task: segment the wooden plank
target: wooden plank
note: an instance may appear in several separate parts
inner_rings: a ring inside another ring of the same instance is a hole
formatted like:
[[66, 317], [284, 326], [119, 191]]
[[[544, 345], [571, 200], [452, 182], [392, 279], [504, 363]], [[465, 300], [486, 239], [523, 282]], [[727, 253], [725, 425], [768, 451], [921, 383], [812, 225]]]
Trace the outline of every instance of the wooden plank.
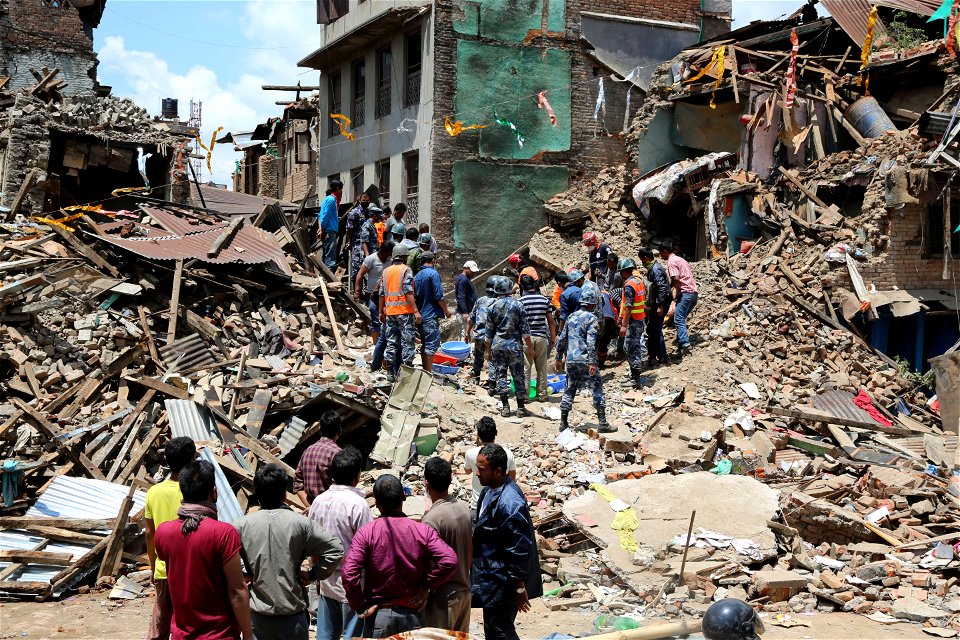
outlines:
[[870, 423], [862, 421], [838, 417], [824, 413], [814, 413], [798, 410], [800, 409], [784, 409], [776, 407], [765, 407], [764, 411], [771, 414], [823, 423], [854, 427], [897, 435], [911, 435], [912, 431], [898, 427], [890, 427], [877, 423]]
[[127, 495], [121, 504], [115, 524], [110, 535], [106, 540], [106, 545], [104, 553], [104, 557], [97, 575], [97, 582], [106, 576], [114, 576], [117, 572], [124, 543], [124, 529], [132, 507], [134, 495], [136, 491], [136, 484], [131, 484]]
[[47, 398], [42, 389], [39, 382], [36, 377], [32, 364], [30, 362], [26, 362], [21, 368], [21, 372], [25, 376], [32, 393], [38, 400], [43, 401]]
[[14, 219], [18, 213], [29, 192], [33, 187], [40, 173], [40, 169], [34, 168], [27, 174], [11, 204], [11, 209], [6, 218], [10, 220]]
[[216, 258], [222, 250], [232, 239], [236, 234], [244, 222], [243, 216], [236, 216], [218, 237], [217, 237], [207, 252], [207, 258]]
[[107, 475], [108, 480], [113, 481], [119, 473], [124, 461], [136, 440], [136, 437], [147, 417], [147, 413], [141, 413], [137, 418], [127, 434], [125, 439], [119, 450], [113, 460], [113, 462]]
[[86, 475], [95, 479], [105, 480], [106, 478], [100, 470], [86, 455], [79, 451], [78, 446], [69, 446], [59, 439], [60, 430], [37, 411], [18, 398], [12, 398], [13, 402], [18, 409], [23, 412], [26, 421], [39, 431], [72, 460], [81, 466]]
[[178, 314], [179, 300], [183, 268], [183, 260], [179, 258], [176, 262], [170, 306], [167, 336], [167, 345], [171, 345], [175, 341], [176, 329]]
[[788, 265], [781, 261], [778, 265], [778, 268], [797, 289], [797, 290], [802, 293], [807, 289], [804, 285]]
[[322, 277], [319, 281], [323, 298], [327, 312], [339, 353], [344, 357], [350, 357], [344, 346], [337, 321], [334, 312], [331, 300], [328, 291], [325, 280]]
[[14, 530], [21, 529], [30, 531], [36, 527], [53, 527], [70, 531], [80, 531], [109, 529], [114, 526], [115, 518], [103, 519], [83, 519], [25, 516], [0, 516], [0, 530]]
[[236, 437], [240, 445], [250, 450], [265, 463], [269, 463], [278, 464], [287, 473], [292, 477], [295, 473], [295, 470], [270, 452], [256, 440], [242, 433], [237, 433]]
[[[235, 385], [240, 382], [244, 374], [249, 351], [249, 347], [242, 351], [238, 368], [234, 380]], [[234, 387], [228, 412], [228, 416], [231, 420], [234, 418], [237, 404], [240, 393], [240, 389]]]
[[140, 466], [144, 458], [150, 450], [154, 443], [164, 430], [163, 426], [158, 425], [153, 427], [135, 451], [131, 455], [130, 460], [126, 465], [121, 473], [117, 476], [116, 481], [125, 484], [128, 480], [137, 470]]
[[102, 466], [106, 460], [112, 456], [118, 444], [125, 436], [140, 415], [153, 400], [156, 392], [153, 388], [147, 391], [122, 424], [103, 448], [94, 455], [93, 461], [97, 466]]
[[134, 377], [125, 375], [124, 379], [131, 382], [173, 398], [184, 400], [189, 400], [191, 397], [187, 391], [175, 386], [149, 376]]
[[137, 305], [138, 313], [142, 329], [147, 340], [149, 352], [156, 365], [162, 367], [164, 366], [164, 362], [159, 355], [147, 317], [145, 309], [143, 305]]
[[245, 420], [245, 428], [258, 439], [262, 433], [263, 421], [266, 415], [272, 396], [272, 392], [268, 389], [258, 389], [254, 394], [252, 402], [252, 407]]
[[0, 553], [0, 561], [28, 564], [30, 563], [48, 566], [69, 566], [73, 561], [73, 554], [69, 553], [57, 552], [21, 550], [2, 550]]
[[94, 264], [102, 269], [106, 270], [111, 275], [116, 278], [122, 278], [121, 274], [114, 266], [109, 263], [99, 254], [84, 243], [77, 239], [74, 234], [63, 229], [55, 225], [51, 225], [51, 230], [57, 234], [69, 244], [78, 252]]
[[81, 214], [81, 219], [99, 236], [105, 236], [107, 235], [103, 230], [92, 218], [85, 214]]
[[94, 562], [99, 555], [103, 552], [110, 538], [108, 536], [96, 545], [76, 562], [56, 575], [51, 579], [49, 587], [51, 592], [59, 591], [63, 586], [67, 584]]
[[51, 589], [51, 585], [47, 583], [41, 582], [2, 581], [1, 581], [0, 582], [0, 592], [46, 595], [50, 593]]
[[95, 544], [102, 540], [104, 536], [100, 535], [78, 532], [58, 527], [54, 527], [35, 525], [37, 526], [24, 527], [25, 530], [33, 534], [38, 535], [51, 540], [79, 543], [90, 543]]
[[804, 185], [802, 183], [791, 171], [780, 165], [779, 171], [805, 195], [816, 204], [824, 208], [828, 208], [828, 205], [824, 202], [814, 193]]

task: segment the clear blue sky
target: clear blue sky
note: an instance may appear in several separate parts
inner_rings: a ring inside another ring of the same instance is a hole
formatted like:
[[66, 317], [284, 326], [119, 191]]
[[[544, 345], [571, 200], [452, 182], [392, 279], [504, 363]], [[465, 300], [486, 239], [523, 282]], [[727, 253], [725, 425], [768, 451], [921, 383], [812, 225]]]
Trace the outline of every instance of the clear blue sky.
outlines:
[[[296, 62], [319, 45], [319, 28], [316, 24], [315, 0], [108, 0], [101, 25], [94, 33], [95, 47], [100, 57], [99, 82], [113, 87], [114, 95], [131, 98], [152, 114], [158, 114], [162, 97], [179, 98], [181, 119], [188, 117], [190, 99], [203, 101], [203, 139], [206, 144], [219, 125], [229, 130], [247, 130], [281, 111], [274, 103], [289, 94], [261, 91], [262, 84], [316, 84], [317, 72], [296, 67]], [[774, 18], [799, 8], [804, 0], [734, 0], [735, 27], [753, 20]], [[240, 157], [228, 144], [214, 150], [213, 180], [229, 185], [235, 162]], [[204, 166], [204, 180], [210, 178]]]

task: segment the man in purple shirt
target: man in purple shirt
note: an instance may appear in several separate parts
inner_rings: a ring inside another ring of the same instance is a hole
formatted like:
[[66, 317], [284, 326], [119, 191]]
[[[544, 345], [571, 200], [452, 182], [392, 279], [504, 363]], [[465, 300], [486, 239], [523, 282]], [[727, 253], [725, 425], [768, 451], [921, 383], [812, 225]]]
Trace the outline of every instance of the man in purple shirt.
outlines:
[[422, 627], [419, 610], [423, 605], [429, 592], [448, 581], [457, 568], [457, 555], [439, 536], [432, 527], [409, 520], [401, 510], [405, 495], [398, 477], [382, 474], [374, 484], [374, 497], [381, 517], [361, 527], [355, 535], [342, 568], [342, 584], [351, 608], [364, 619], [363, 638], [382, 638]]

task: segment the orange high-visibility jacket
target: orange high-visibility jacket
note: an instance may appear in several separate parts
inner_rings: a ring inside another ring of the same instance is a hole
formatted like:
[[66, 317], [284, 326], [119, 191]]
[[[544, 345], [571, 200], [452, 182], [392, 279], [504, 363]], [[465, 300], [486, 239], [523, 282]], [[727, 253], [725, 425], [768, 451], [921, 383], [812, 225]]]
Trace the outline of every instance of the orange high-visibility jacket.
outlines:
[[384, 307], [386, 316], [412, 314], [417, 311], [416, 306], [407, 302], [406, 296], [403, 291], [403, 281], [406, 273], [412, 270], [405, 264], [396, 264], [384, 269], [382, 276], [384, 287]]

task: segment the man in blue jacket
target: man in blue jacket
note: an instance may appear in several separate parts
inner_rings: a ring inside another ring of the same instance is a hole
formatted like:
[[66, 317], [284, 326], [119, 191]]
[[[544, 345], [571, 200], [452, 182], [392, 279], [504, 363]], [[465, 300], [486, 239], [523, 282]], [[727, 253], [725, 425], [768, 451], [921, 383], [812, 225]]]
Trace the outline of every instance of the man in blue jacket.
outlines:
[[336, 268], [337, 260], [337, 245], [339, 226], [339, 215], [338, 204], [343, 191], [343, 183], [337, 180], [332, 180], [322, 203], [319, 218], [320, 239], [322, 243], [323, 257], [324, 264], [332, 270]]
[[473, 536], [474, 552], [471, 574], [473, 606], [483, 608], [483, 626], [486, 640], [519, 640], [515, 627], [517, 613], [530, 611], [530, 600], [542, 596], [543, 590], [533, 524], [529, 512], [526, 498], [516, 483], [507, 473], [507, 456], [505, 450], [498, 444], [486, 444], [478, 453], [476, 466], [478, 479], [484, 487], [478, 502], [478, 514]]

